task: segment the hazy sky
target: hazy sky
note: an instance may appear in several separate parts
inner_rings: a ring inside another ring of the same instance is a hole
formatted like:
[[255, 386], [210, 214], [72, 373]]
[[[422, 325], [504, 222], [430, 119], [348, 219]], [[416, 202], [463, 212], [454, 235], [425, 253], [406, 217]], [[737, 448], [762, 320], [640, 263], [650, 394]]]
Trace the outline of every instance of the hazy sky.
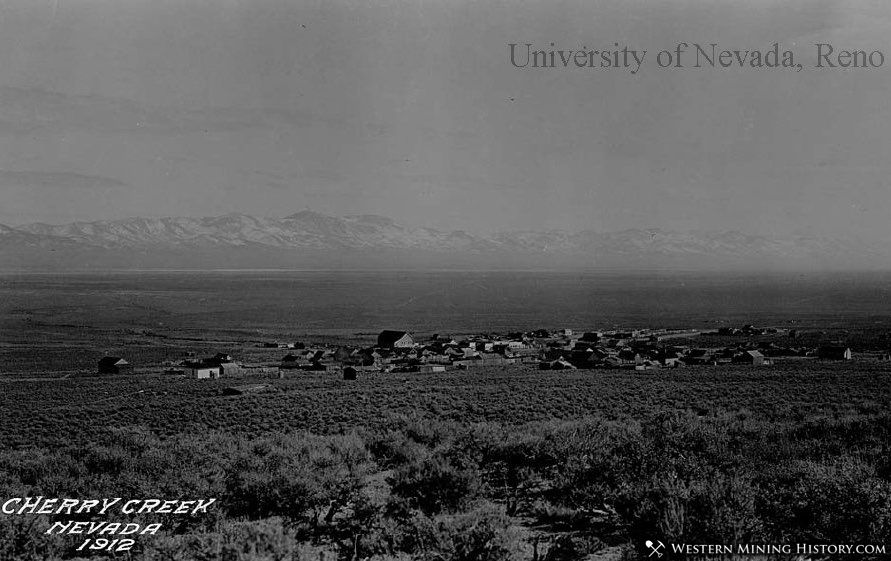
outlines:
[[[235, 212], [279, 217], [307, 208], [334, 214], [376, 213], [411, 224], [484, 232], [505, 229], [621, 229], [635, 227], [736, 230], [782, 235], [796, 233], [891, 239], [891, 2], [666, 0], [545, 2], [444, 0], [291, 2], [262, 0], [6, 0], [0, 4], [0, 223], [55, 222], [169, 215], [212, 215]], [[659, 69], [654, 55], [680, 42], [711, 43], [730, 49], [792, 49], [805, 70]], [[637, 76], [623, 69], [537, 69], [512, 67], [508, 44], [530, 42], [537, 48], [608, 49], [615, 44], [649, 52]], [[837, 49], [882, 50], [888, 61], [878, 69], [813, 69], [815, 42], [831, 43]]]

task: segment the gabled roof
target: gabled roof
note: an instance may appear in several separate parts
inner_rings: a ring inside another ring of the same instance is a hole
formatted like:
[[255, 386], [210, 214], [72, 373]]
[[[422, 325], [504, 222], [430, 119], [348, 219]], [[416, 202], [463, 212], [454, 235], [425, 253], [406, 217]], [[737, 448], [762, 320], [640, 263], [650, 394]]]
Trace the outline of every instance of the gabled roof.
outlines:
[[378, 346], [386, 346], [391, 345], [395, 343], [401, 339], [409, 335], [406, 331], [387, 330], [383, 330], [378, 336]]
[[129, 362], [120, 357], [107, 356], [102, 358], [99, 362], [99, 366], [122, 366], [129, 365]]
[[550, 362], [551, 369], [557, 369], [554, 367], [560, 367], [564, 369], [576, 369], [576, 367], [562, 357]]

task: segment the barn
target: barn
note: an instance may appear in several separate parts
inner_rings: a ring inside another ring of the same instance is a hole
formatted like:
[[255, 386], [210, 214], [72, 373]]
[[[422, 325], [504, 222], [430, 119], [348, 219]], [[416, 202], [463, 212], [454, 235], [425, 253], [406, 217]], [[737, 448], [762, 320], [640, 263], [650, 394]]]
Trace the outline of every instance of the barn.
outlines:
[[415, 344], [410, 334], [404, 331], [384, 330], [378, 335], [377, 346], [381, 348], [410, 348]]
[[98, 363], [98, 374], [119, 374], [132, 373], [133, 369], [132, 365], [124, 359], [120, 357], [110, 356], [105, 356]]

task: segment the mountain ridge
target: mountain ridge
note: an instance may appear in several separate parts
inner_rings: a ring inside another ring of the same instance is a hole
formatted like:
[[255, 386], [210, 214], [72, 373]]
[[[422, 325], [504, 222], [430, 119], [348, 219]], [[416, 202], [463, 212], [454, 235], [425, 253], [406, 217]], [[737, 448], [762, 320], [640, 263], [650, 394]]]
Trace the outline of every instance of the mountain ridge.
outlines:
[[772, 237], [733, 231], [714, 232], [697, 230], [683, 232], [652, 228], [633, 228], [613, 232], [549, 230], [501, 232], [490, 235], [403, 225], [390, 218], [372, 214], [336, 216], [305, 210], [280, 218], [259, 217], [241, 213], [204, 217], [133, 218], [60, 224], [33, 223], [15, 227], [0, 225], [0, 269], [97, 269], [147, 265], [163, 269], [197, 263], [202, 268], [273, 266], [308, 263], [339, 267], [349, 263], [383, 268], [430, 265], [487, 267], [650, 268], [718, 269], [773, 268], [837, 269], [850, 268], [875, 268], [891, 261], [891, 253], [881, 245], [811, 236]]

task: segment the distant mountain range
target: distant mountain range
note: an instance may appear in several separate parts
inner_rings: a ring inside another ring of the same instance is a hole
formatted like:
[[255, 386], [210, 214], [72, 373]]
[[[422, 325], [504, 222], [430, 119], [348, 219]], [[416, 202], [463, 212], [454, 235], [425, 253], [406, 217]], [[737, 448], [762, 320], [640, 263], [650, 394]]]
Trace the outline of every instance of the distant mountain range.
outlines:
[[336, 217], [304, 210], [281, 219], [263, 218], [240, 214], [200, 218], [141, 218], [53, 225], [38, 223], [16, 227], [0, 226], [0, 271], [37, 271], [139, 269], [344, 268], [458, 268], [685, 269], [702, 270], [729, 269], [806, 269], [810, 270], [883, 269], [891, 267], [891, 251], [886, 246], [806, 236], [779, 239], [736, 232], [678, 232], [655, 229], [632, 229], [615, 232], [520, 231], [484, 236], [463, 232], [407, 227], [383, 216], [369, 215]]

